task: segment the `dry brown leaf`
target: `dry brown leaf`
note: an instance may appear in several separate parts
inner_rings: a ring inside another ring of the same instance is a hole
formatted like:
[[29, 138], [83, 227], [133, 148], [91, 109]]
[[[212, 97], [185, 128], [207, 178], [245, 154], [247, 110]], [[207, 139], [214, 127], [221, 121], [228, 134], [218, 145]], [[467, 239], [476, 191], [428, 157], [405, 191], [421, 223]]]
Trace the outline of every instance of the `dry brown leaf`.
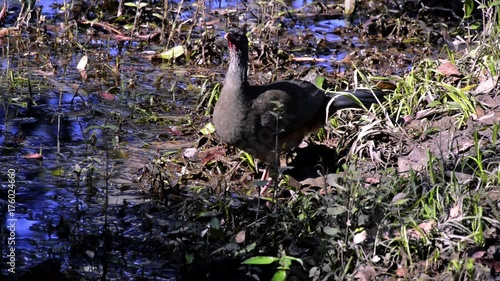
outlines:
[[384, 89], [389, 90], [395, 90], [397, 88], [395, 84], [384, 81], [381, 81], [376, 84], [377, 89], [378, 88], [384, 90]]
[[196, 148], [186, 148], [183, 153], [183, 156], [187, 158], [194, 158], [196, 155], [198, 151], [198, 149]]
[[422, 234], [418, 231], [414, 229], [409, 229], [405, 232], [407, 233], [407, 237], [410, 239], [414, 240], [418, 240], [422, 238]]
[[404, 278], [408, 277], [408, 272], [407, 268], [405, 268], [400, 265], [398, 265], [398, 268], [396, 270], [396, 275], [399, 277]]
[[455, 65], [450, 62], [451, 61], [445, 60], [440, 60], [441, 64], [437, 69], [439, 73], [447, 77], [454, 76], [462, 76], [462, 75]]
[[236, 243], [240, 244], [244, 242], [246, 237], [246, 231], [244, 230], [242, 230], [238, 232], [235, 238]]
[[492, 112], [490, 113], [485, 115], [477, 119], [480, 123], [488, 125], [491, 125], [500, 123], [500, 112]]
[[376, 275], [376, 272], [374, 268], [370, 265], [361, 265], [358, 269], [354, 277], [359, 279], [361, 281], [367, 281], [375, 279]]
[[412, 170], [415, 171], [419, 171], [424, 170], [428, 162], [428, 156], [426, 150], [422, 148], [415, 146], [408, 155], [403, 155], [398, 158], [398, 172], [403, 173], [408, 172]]
[[427, 234], [428, 233], [433, 229], [435, 225], [435, 221], [431, 220], [431, 221], [421, 223], [418, 225], [421, 230], [425, 233]]
[[454, 207], [450, 209], [450, 218], [456, 218], [461, 214], [460, 205], [462, 204], [458, 203], [454, 206]]
[[371, 177], [367, 177], [366, 179], [365, 177], [365, 182], [369, 184], [378, 184], [380, 183], [380, 179], [379, 178]]
[[484, 256], [486, 253], [486, 251], [482, 250], [483, 251], [478, 251], [473, 253], [471, 256], [472, 257], [476, 259], [484, 257]]
[[488, 76], [486, 80], [481, 81], [477, 88], [475, 89], [474, 93], [477, 94], [484, 93], [488, 93], [492, 91], [495, 87], [496, 86], [496, 82], [498, 79], [498, 77], [492, 78], [494, 77]]
[[213, 160], [217, 160], [225, 156], [225, 148], [222, 146], [215, 146], [199, 152], [199, 158], [200, 158], [203, 165], [204, 165]]

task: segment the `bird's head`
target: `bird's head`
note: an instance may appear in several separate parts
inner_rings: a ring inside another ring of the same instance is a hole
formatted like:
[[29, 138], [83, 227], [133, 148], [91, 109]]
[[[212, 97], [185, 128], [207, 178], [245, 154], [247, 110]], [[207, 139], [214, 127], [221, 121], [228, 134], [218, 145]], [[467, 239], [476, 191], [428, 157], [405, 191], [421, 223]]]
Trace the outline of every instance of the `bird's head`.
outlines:
[[239, 29], [233, 29], [226, 33], [225, 37], [228, 41], [228, 46], [230, 50], [243, 51], [247, 50], [248, 48], [248, 39], [244, 31]]

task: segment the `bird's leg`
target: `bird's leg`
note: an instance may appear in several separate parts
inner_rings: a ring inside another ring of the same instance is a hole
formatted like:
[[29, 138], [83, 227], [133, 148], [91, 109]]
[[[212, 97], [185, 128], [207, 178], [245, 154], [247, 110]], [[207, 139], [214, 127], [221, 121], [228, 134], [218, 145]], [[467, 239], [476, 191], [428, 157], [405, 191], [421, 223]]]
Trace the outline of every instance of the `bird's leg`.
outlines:
[[278, 182], [278, 175], [277, 170], [274, 166], [265, 164], [267, 165], [262, 175], [261, 180], [262, 182], [266, 182], [267, 183], [261, 187], [260, 191], [260, 195], [263, 196], [267, 191], [267, 190]]
[[261, 182], [267, 182], [262, 186], [263, 187], [259, 186], [260, 192], [259, 190], [259, 195], [262, 196], [264, 195], [269, 187], [272, 183], [272, 179], [269, 178], [269, 170], [267, 166], [266, 166], [261, 177]]

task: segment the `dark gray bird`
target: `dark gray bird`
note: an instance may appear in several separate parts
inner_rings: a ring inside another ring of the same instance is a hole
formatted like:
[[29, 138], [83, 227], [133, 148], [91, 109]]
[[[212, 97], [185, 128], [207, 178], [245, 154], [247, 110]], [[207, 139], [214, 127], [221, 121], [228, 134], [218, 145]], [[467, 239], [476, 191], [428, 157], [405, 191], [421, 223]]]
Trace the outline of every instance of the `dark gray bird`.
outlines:
[[217, 133], [223, 141], [230, 145], [235, 146], [245, 151], [268, 164], [273, 164], [276, 156], [276, 135], [279, 153], [286, 152], [299, 145], [306, 135], [324, 126], [328, 116], [332, 115], [337, 110], [347, 108], [361, 108], [360, 103], [368, 108], [372, 103], [377, 103], [386, 94], [380, 90], [360, 89], [350, 92], [355, 98], [348, 95], [327, 93], [309, 82], [300, 80], [290, 80], [280, 81], [265, 85], [249, 85], [247, 78], [248, 58], [248, 40], [245, 34], [239, 30], [229, 31], [225, 36], [228, 42], [230, 62], [223, 84], [222, 91], [214, 109], [213, 122]]

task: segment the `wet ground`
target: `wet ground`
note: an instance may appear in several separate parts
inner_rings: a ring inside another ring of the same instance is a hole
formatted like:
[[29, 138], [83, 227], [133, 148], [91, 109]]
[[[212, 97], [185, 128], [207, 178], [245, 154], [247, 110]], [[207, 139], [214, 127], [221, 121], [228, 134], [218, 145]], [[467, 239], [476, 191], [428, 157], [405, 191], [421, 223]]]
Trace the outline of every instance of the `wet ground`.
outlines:
[[[52, 1], [39, 1], [45, 20], [34, 19], [17, 29], [13, 28], [19, 7], [12, 8], [4, 25], [12, 35], [0, 37], [2, 48], [2, 106], [0, 110], [0, 168], [2, 183], [0, 206], [3, 214], [3, 239], [11, 233], [5, 226], [15, 222], [15, 256], [16, 280], [97, 280], [106, 271], [108, 280], [195, 280], [193, 269], [211, 267], [211, 280], [245, 280], [236, 276], [239, 262], [231, 260], [211, 260], [209, 264], [190, 267], [190, 253], [207, 250], [196, 244], [208, 224], [213, 236], [218, 236], [215, 210], [204, 210], [202, 203], [188, 203], [203, 196], [207, 206], [218, 203], [225, 188], [216, 174], [217, 165], [202, 163], [213, 156], [190, 155], [189, 151], [205, 150], [207, 144], [217, 144], [211, 135], [203, 135], [200, 131], [210, 119], [206, 111], [212, 109], [209, 100], [213, 89], [222, 81], [227, 63], [224, 35], [227, 22], [245, 22], [257, 28], [251, 40], [254, 44], [251, 79], [255, 84], [278, 78], [304, 77], [311, 69], [325, 76], [330, 88], [343, 89], [357, 67], [374, 76], [387, 77], [405, 74], [420, 57], [437, 57], [446, 41], [440, 29], [430, 28], [424, 20], [415, 27], [394, 28], [393, 24], [415, 23], [408, 16], [398, 23], [389, 21], [397, 11], [381, 15], [377, 7], [370, 8], [349, 20], [343, 19], [341, 10], [313, 5], [310, 1], [287, 1], [287, 9], [279, 5], [269, 6], [237, 1], [206, 1], [203, 14], [189, 1], [183, 2], [179, 14], [173, 2], [170, 15], [187, 26], [195, 24], [191, 38], [183, 43], [194, 51], [191, 61], [185, 57], [159, 62], [151, 57], [165, 45], [159, 40], [125, 38], [129, 33], [123, 27], [132, 17], [114, 23], [121, 33], [82, 20], [62, 24], [61, 3], [51, 5]], [[243, 188], [255, 175], [246, 163], [241, 165], [234, 176], [242, 179], [235, 184], [237, 192], [223, 195], [234, 198], [231, 204], [234, 212], [257, 208], [255, 198], [243, 196], [256, 191]], [[15, 176], [15, 209], [8, 209], [8, 172]], [[180, 29], [172, 37], [171, 47], [182, 43], [189, 29]], [[278, 9], [284, 13], [272, 20], [254, 15], [276, 12], [269, 9]], [[159, 36], [153, 27], [142, 27], [142, 35]], [[145, 16], [160, 12], [160, 8], [144, 11], [144, 21], [158, 22]], [[265, 36], [270, 36], [275, 44], [260, 44]], [[106, 11], [106, 18], [96, 22], [109, 24], [111, 11]], [[236, 157], [226, 161], [225, 172], [231, 168]], [[7, 276], [6, 256], [1, 271]], [[202, 16], [206, 24], [191, 20]], [[85, 7], [93, 17], [98, 17], [90, 7]], [[264, 19], [272, 23], [272, 27], [264, 27]], [[277, 43], [285, 52], [277, 55]], [[89, 59], [86, 64], [81, 61], [85, 55]], [[287, 10], [295, 15], [286, 17]]]

